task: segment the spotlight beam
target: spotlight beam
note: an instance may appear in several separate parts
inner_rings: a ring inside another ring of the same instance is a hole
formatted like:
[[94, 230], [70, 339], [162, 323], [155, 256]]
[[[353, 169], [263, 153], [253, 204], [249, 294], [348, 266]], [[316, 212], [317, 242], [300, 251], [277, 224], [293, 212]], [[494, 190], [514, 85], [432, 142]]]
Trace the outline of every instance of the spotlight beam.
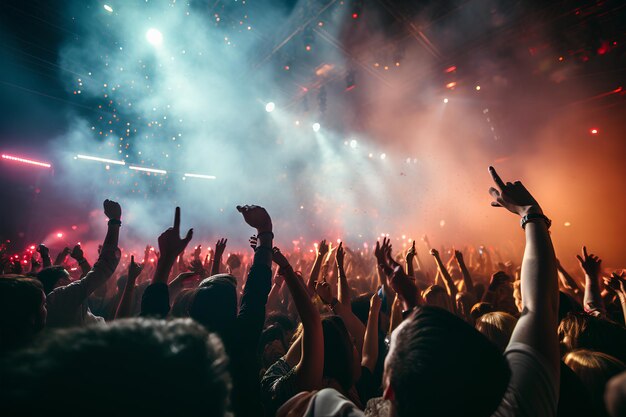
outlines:
[[209, 179], [213, 180], [217, 178], [216, 177], [211, 175], [198, 174], [186, 173], [185, 172], [184, 177], [196, 178]]

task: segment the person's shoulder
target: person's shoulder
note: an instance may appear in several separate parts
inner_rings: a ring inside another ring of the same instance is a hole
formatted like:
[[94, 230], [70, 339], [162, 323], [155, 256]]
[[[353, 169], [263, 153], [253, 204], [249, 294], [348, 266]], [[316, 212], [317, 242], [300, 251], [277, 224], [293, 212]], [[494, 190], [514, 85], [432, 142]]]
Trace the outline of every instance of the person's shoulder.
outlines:
[[312, 396], [308, 404], [304, 417], [363, 417], [364, 413], [353, 403], [343, 395], [336, 390], [331, 388], [327, 388], [319, 391]]

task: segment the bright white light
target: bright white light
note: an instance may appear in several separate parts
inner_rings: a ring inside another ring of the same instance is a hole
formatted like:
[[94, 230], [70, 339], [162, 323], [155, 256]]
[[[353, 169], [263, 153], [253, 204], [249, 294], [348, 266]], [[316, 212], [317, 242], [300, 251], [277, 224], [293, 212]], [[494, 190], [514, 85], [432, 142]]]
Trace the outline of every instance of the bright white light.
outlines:
[[449, 102], [448, 98], [444, 98], [443, 101], [444, 103], [448, 103]]
[[104, 8], [107, 12], [111, 13], [113, 12], [113, 8], [110, 6], [106, 4], [104, 4]]
[[163, 37], [160, 31], [156, 29], [152, 28], [150, 28], [146, 33], [146, 37], [147, 41], [153, 45], [157, 46], [161, 45], [163, 38]]
[[321, 126], [319, 123], [313, 123], [312, 128], [314, 132], [318, 132], [320, 130]]
[[350, 141], [350, 147], [354, 149], [357, 147], [357, 141], [353, 139], [353, 140]]
[[209, 179], [216, 179], [216, 177], [211, 175], [198, 174], [186, 173], [185, 172], [184, 177], [198, 178]]
[[475, 87], [476, 91], [480, 91], [481, 88], [480, 85], [478, 85]]
[[273, 102], [268, 102], [265, 107], [266, 112], [271, 112], [275, 110], [275, 103]]
[[159, 169], [155, 169], [142, 167], [134, 166], [129, 166], [129, 169], [134, 170], [148, 172], [162, 174], [167, 174], [167, 171]]
[[125, 161], [114, 160], [103, 158], [85, 155], [79, 154], [75, 156], [79, 159], [90, 160], [106, 163], [109, 164], [125, 165]]
[[381, 154], [380, 155], [380, 159], [382, 160], [386, 159], [386, 155], [387, 154], [383, 153]]
[[9, 155], [3, 154], [1, 155], [2, 159], [4, 159], [23, 163], [42, 167], [49, 168], [51, 167], [51, 164], [43, 162], [40, 162], [24, 158], [17, 157]]
[[64, 237], [63, 236], [63, 233], [59, 233], [61, 232], [57, 233], [57, 237], [60, 238]]

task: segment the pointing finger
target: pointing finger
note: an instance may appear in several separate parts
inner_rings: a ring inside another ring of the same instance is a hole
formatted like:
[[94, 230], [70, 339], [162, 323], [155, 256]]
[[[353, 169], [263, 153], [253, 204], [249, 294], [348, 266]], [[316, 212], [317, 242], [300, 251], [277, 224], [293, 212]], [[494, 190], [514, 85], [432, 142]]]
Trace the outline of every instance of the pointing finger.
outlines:
[[489, 173], [491, 174], [492, 178], [500, 190], [502, 190], [505, 188], [505, 184], [497, 173], [494, 167], [490, 166], [489, 169]]

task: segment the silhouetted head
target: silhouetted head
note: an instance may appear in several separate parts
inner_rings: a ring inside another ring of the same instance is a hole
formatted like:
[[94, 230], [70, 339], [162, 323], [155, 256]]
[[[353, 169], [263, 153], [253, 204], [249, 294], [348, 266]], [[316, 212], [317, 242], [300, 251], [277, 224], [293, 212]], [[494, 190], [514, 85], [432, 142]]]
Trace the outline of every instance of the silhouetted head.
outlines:
[[[390, 350], [385, 362], [384, 384], [385, 388], [384, 397], [391, 400], [399, 417], [420, 416], [446, 416], [463, 415], [479, 417], [491, 416], [500, 403], [509, 381], [510, 371], [504, 358], [497, 348], [475, 329], [459, 318], [445, 310], [436, 307], [426, 306], [418, 309], [403, 322], [392, 334]], [[450, 384], [463, 388], [451, 392]]]
[[67, 285], [71, 283], [70, 276], [65, 268], [61, 266], [52, 266], [42, 270], [37, 274], [37, 278], [40, 280], [43, 285], [44, 291], [47, 296], [51, 292], [56, 288]]

